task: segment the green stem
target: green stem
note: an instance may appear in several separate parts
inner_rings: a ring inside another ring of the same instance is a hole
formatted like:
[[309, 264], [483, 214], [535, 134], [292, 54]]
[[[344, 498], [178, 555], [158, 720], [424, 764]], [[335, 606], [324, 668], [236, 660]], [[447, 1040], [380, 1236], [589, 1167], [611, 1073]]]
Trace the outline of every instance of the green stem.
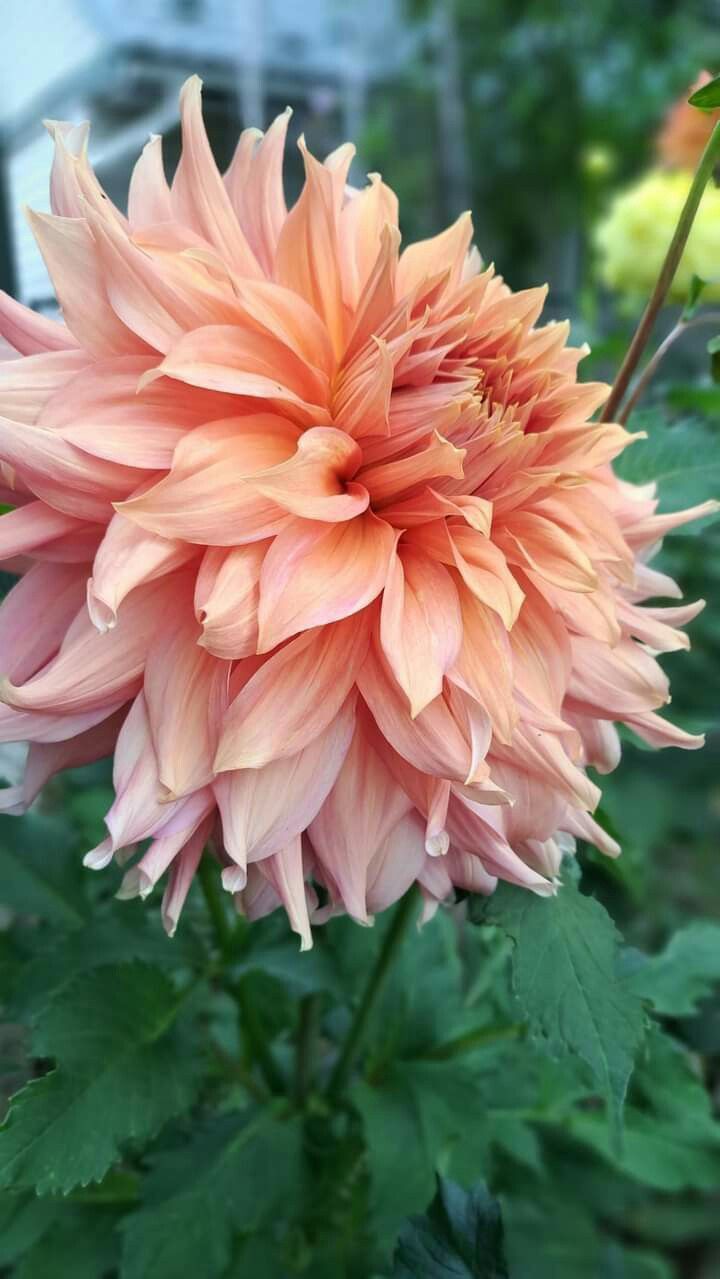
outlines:
[[234, 1059], [216, 1040], [210, 1039], [210, 1045], [218, 1063], [226, 1074], [242, 1085], [257, 1101], [262, 1102], [267, 1101], [267, 1094], [264, 1088], [242, 1064]]
[[613, 421], [624, 398], [635, 370], [650, 337], [658, 313], [664, 302], [680, 261], [706, 186], [714, 171], [720, 151], [720, 122], [715, 127], [702, 155], [655, 287], [621, 366], [602, 415], [602, 421]]
[[[230, 989], [237, 1001], [240, 1017], [240, 1030], [249, 1050], [249, 1055], [257, 1064], [270, 1091], [277, 1094], [285, 1091], [285, 1082], [267, 1043], [249, 990], [244, 978], [234, 984], [226, 983], [226, 989]], [[210, 858], [203, 856], [199, 869], [199, 879], [213, 928], [218, 949], [223, 959], [228, 960], [234, 952], [236, 935], [229, 921], [218, 880], [217, 867]]]
[[219, 885], [217, 864], [208, 855], [203, 855], [199, 868], [199, 880], [213, 927], [218, 948], [223, 957], [227, 958], [232, 950], [233, 933], [226, 912]]
[[667, 336], [660, 344], [655, 352], [646, 365], [644, 369], [618, 417], [619, 424], [624, 425], [642, 397], [665, 356], [679, 338], [683, 336], [685, 332], [696, 327], [709, 324], [720, 325], [720, 312], [706, 312], [686, 320], [680, 319]]
[[257, 1064], [270, 1092], [274, 1094], [284, 1094], [286, 1090], [285, 1079], [277, 1064], [265, 1037], [246, 978], [242, 978], [231, 988], [237, 1000], [240, 1017], [240, 1028], [247, 1045], [251, 1057]]
[[524, 1024], [520, 1023], [503, 1026], [476, 1028], [448, 1041], [434, 1046], [422, 1055], [428, 1060], [448, 1060], [465, 1054], [479, 1047], [503, 1040], [511, 1040], [521, 1038], [526, 1029]]
[[355, 1064], [373, 1007], [385, 982], [394, 958], [412, 921], [417, 916], [418, 898], [417, 888], [413, 887], [406, 894], [399, 904], [385, 937], [352, 1022], [348, 1035], [330, 1077], [327, 1094], [331, 1100], [336, 1100], [342, 1092]]
[[295, 1096], [298, 1104], [303, 1106], [314, 1075], [317, 1055], [317, 1041], [320, 1023], [321, 999], [318, 994], [309, 994], [300, 1001], [296, 1046]]

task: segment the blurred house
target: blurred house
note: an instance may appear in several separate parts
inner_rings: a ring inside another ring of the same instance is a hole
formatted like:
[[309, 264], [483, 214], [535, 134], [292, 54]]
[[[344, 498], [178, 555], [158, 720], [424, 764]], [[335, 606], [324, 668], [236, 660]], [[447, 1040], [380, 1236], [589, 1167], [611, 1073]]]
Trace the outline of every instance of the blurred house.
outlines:
[[[400, 21], [398, 0], [349, 6], [342, 0], [150, 0], [44, 0], [40, 7], [25, 0], [5, 0], [3, 11], [4, 42], [0, 54], [0, 158], [3, 182], [0, 198], [0, 283], [33, 307], [53, 305], [46, 271], [23, 217], [22, 205], [46, 211], [51, 147], [41, 119], [92, 120], [91, 158], [107, 192], [122, 205], [132, 164], [150, 133], [163, 133], [166, 163], [171, 173], [178, 154], [177, 94], [184, 77], [195, 71], [203, 77], [207, 127], [221, 166], [229, 161], [239, 129], [248, 124], [263, 126], [288, 103], [294, 107], [293, 137], [306, 130], [316, 152], [332, 149], [341, 137], [360, 137], [367, 93], [373, 81], [391, 76], [407, 55], [411, 35]], [[299, 183], [299, 163], [291, 154], [289, 186]]]

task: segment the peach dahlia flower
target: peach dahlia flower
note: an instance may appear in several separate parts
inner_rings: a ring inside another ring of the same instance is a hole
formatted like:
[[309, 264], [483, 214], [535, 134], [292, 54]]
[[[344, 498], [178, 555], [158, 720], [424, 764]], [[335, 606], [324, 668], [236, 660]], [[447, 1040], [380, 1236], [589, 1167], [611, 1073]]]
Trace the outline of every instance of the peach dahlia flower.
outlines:
[[0, 519], [0, 556], [19, 579], [2, 605], [0, 740], [30, 742], [25, 781], [2, 792], [6, 811], [26, 808], [52, 773], [113, 754], [115, 795], [104, 841], [84, 859], [94, 869], [142, 851], [125, 875], [120, 896], [145, 895], [166, 875], [163, 917], [172, 933], [204, 847], [209, 841], [238, 909], [255, 918], [282, 905], [306, 946], [314, 923], [342, 910], [364, 923], [418, 882], [430, 911], [457, 888], [489, 894], [499, 879], [551, 894], [562, 851], [579, 835], [611, 855], [619, 850], [590, 816], [600, 796], [585, 767], [607, 772], [619, 761], [618, 720], [654, 746], [701, 744], [655, 714], [668, 700], [668, 684], [652, 653], [688, 646], [679, 629], [700, 606], [641, 607], [647, 597], [679, 595], [673, 582], [645, 565], [648, 551], [664, 533], [708, 508], [657, 516], [653, 492], [618, 481], [610, 464], [631, 438], [620, 426], [588, 423], [608, 388], [575, 381], [580, 351], [567, 347], [568, 324], [537, 325], [546, 291], [513, 292], [478, 258], [468, 214], [442, 234], [400, 251], [396, 197], [376, 174], [361, 192], [346, 184], [353, 148], [343, 145], [321, 164], [303, 146], [306, 185], [287, 212], [281, 174], [287, 112], [264, 134], [247, 129], [224, 177], [215, 166], [202, 121], [199, 80], [192, 78], [181, 92], [183, 155], [170, 187], [163, 171], [160, 137], [148, 142], [131, 179], [127, 218], [106, 198], [87, 161], [87, 128], [53, 122], [52, 216], [29, 214], [65, 319], [56, 324], [3, 297], [0, 328], [13, 352], [0, 366], [0, 453], [4, 499], [15, 508]]

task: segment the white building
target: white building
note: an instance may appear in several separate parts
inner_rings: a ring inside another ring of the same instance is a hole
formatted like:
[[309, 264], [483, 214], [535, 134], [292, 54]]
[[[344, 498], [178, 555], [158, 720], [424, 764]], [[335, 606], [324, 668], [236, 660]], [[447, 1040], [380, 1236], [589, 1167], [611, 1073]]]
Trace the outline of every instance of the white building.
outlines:
[[285, 0], [41, 0], [5, 0], [0, 58], [0, 134], [4, 159], [4, 217], [8, 224], [6, 273], [20, 299], [37, 306], [49, 305], [51, 293], [45, 269], [23, 218], [22, 205], [46, 210], [51, 147], [41, 119], [92, 119], [91, 158], [109, 194], [122, 203], [131, 167], [150, 132], [164, 133], [169, 163], [178, 155], [177, 98], [182, 79], [194, 71], [204, 77], [207, 127], [221, 163], [227, 160], [241, 125], [264, 125], [288, 103], [295, 108], [294, 137], [305, 128], [316, 151], [330, 150], [342, 137], [360, 137], [366, 92], [371, 81], [389, 78], [407, 56], [410, 36], [399, 20], [398, 0]]

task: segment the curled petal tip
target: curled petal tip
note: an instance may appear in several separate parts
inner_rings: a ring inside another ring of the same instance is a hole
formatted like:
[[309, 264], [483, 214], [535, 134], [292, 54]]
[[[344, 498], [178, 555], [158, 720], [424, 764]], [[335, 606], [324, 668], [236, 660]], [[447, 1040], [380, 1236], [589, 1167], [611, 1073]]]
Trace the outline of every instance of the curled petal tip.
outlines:
[[232, 894], [240, 892], [244, 889], [247, 883], [247, 873], [245, 869], [239, 866], [234, 865], [226, 867], [222, 870], [221, 878], [222, 884], [226, 891]]

